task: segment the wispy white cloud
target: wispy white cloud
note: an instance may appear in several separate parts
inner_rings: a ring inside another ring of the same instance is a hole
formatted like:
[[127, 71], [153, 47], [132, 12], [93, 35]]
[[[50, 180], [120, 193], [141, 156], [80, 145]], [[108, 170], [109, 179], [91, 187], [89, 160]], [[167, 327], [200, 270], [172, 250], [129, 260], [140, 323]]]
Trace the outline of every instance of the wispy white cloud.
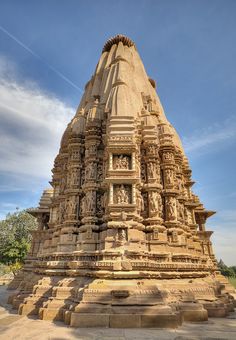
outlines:
[[0, 141], [1, 145], [0, 154], [0, 171], [33, 176], [45, 177], [49, 177], [54, 158], [59, 148], [59, 142], [63, 132], [67, 124], [74, 114], [75, 109], [67, 105], [59, 99], [52, 95], [47, 94], [34, 83], [25, 81], [21, 83], [15, 67], [8, 62], [2, 57], [0, 57], [0, 118], [1, 122], [0, 129]]
[[225, 120], [222, 124], [216, 123], [211, 126], [205, 128], [200, 131], [198, 130], [189, 137], [183, 137], [183, 145], [186, 152], [205, 151], [208, 149], [205, 147], [212, 147], [217, 145], [230, 139], [236, 139], [236, 120], [234, 116], [232, 116]]

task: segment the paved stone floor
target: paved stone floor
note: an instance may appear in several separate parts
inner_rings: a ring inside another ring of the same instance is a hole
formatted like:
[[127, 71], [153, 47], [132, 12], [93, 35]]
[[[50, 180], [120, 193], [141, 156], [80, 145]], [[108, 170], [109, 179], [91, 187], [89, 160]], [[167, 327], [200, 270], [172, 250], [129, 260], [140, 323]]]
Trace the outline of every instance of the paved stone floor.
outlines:
[[0, 340], [7, 340], [67, 340], [71, 339], [86, 340], [129, 340], [133, 339], [138, 340], [170, 339], [177, 340], [221, 340], [232, 339], [236, 340], [236, 312], [231, 314], [228, 318], [211, 318], [208, 322], [200, 323], [186, 323], [176, 330], [168, 329], [109, 329], [95, 328], [77, 329], [69, 327], [61, 322], [51, 322], [39, 320], [36, 318], [28, 318], [24, 316], [20, 316], [6, 304], [7, 297], [9, 293], [4, 286], [0, 286]]

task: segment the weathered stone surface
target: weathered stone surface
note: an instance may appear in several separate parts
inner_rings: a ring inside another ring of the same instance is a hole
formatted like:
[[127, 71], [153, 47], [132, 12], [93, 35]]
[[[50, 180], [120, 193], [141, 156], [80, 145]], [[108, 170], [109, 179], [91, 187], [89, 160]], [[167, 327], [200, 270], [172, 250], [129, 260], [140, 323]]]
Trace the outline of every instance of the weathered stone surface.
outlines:
[[72, 313], [71, 316], [71, 320], [70, 325], [74, 327], [82, 327], [80, 328], [87, 327], [109, 327], [109, 319], [110, 315], [108, 314], [87, 314], [79, 313], [81, 314], [76, 313]]
[[218, 272], [210, 238], [213, 232], [205, 230], [205, 222], [214, 212], [206, 209], [192, 190], [191, 170], [178, 135], [166, 117], [155, 89], [155, 82], [148, 77], [134, 44], [129, 38], [119, 35], [106, 42], [94, 75], [85, 87], [85, 91], [75, 116], [68, 125], [62, 138], [59, 153], [55, 159], [51, 184], [52, 188], [44, 191], [38, 208], [29, 210], [31, 214], [37, 217], [39, 226], [33, 234], [32, 246], [23, 271], [8, 287], [15, 290], [10, 301], [21, 314], [38, 314], [41, 319], [64, 320], [66, 324], [78, 327], [163, 327], [177, 327], [183, 319], [193, 321], [207, 320], [208, 316], [225, 316], [233, 307], [233, 288]]

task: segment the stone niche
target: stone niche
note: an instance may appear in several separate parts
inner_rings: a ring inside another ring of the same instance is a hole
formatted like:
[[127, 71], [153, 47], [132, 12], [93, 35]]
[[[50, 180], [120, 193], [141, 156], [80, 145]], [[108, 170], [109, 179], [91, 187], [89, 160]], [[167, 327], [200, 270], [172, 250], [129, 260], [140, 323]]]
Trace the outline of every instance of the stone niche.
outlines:
[[112, 161], [112, 166], [113, 170], [123, 170], [121, 171], [128, 170], [132, 170], [132, 155], [130, 154], [113, 154]]
[[114, 184], [113, 187], [113, 204], [123, 205], [124, 204], [132, 204], [132, 185], [128, 184]]

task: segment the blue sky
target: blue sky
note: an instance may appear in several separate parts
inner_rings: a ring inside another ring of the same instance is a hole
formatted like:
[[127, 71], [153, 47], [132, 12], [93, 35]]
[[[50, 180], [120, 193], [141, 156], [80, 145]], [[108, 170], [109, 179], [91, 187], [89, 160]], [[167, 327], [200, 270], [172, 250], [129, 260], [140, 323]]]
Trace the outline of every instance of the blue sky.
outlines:
[[227, 264], [236, 264], [236, 231], [235, 227], [236, 213], [236, 187], [235, 183], [236, 149], [236, 103], [235, 99], [236, 83], [236, 19], [236, 1], [224, 0], [92, 0], [63, 0], [57, 1], [47, 0], [0, 0], [0, 139], [1, 143], [0, 158], [0, 219], [17, 207], [22, 208], [36, 206], [44, 187], [48, 187], [54, 158], [58, 150], [61, 135], [66, 125], [72, 117], [79, 102], [84, 86], [91, 76], [99, 59], [103, 45], [108, 38], [118, 33], [127, 35], [134, 40], [149, 75], [156, 80], [158, 92], [168, 118], [177, 130], [184, 144], [193, 172], [193, 178], [196, 182], [194, 189], [208, 209], [217, 210], [217, 214], [208, 221], [208, 228], [214, 231], [213, 241], [217, 257], [222, 257]]

